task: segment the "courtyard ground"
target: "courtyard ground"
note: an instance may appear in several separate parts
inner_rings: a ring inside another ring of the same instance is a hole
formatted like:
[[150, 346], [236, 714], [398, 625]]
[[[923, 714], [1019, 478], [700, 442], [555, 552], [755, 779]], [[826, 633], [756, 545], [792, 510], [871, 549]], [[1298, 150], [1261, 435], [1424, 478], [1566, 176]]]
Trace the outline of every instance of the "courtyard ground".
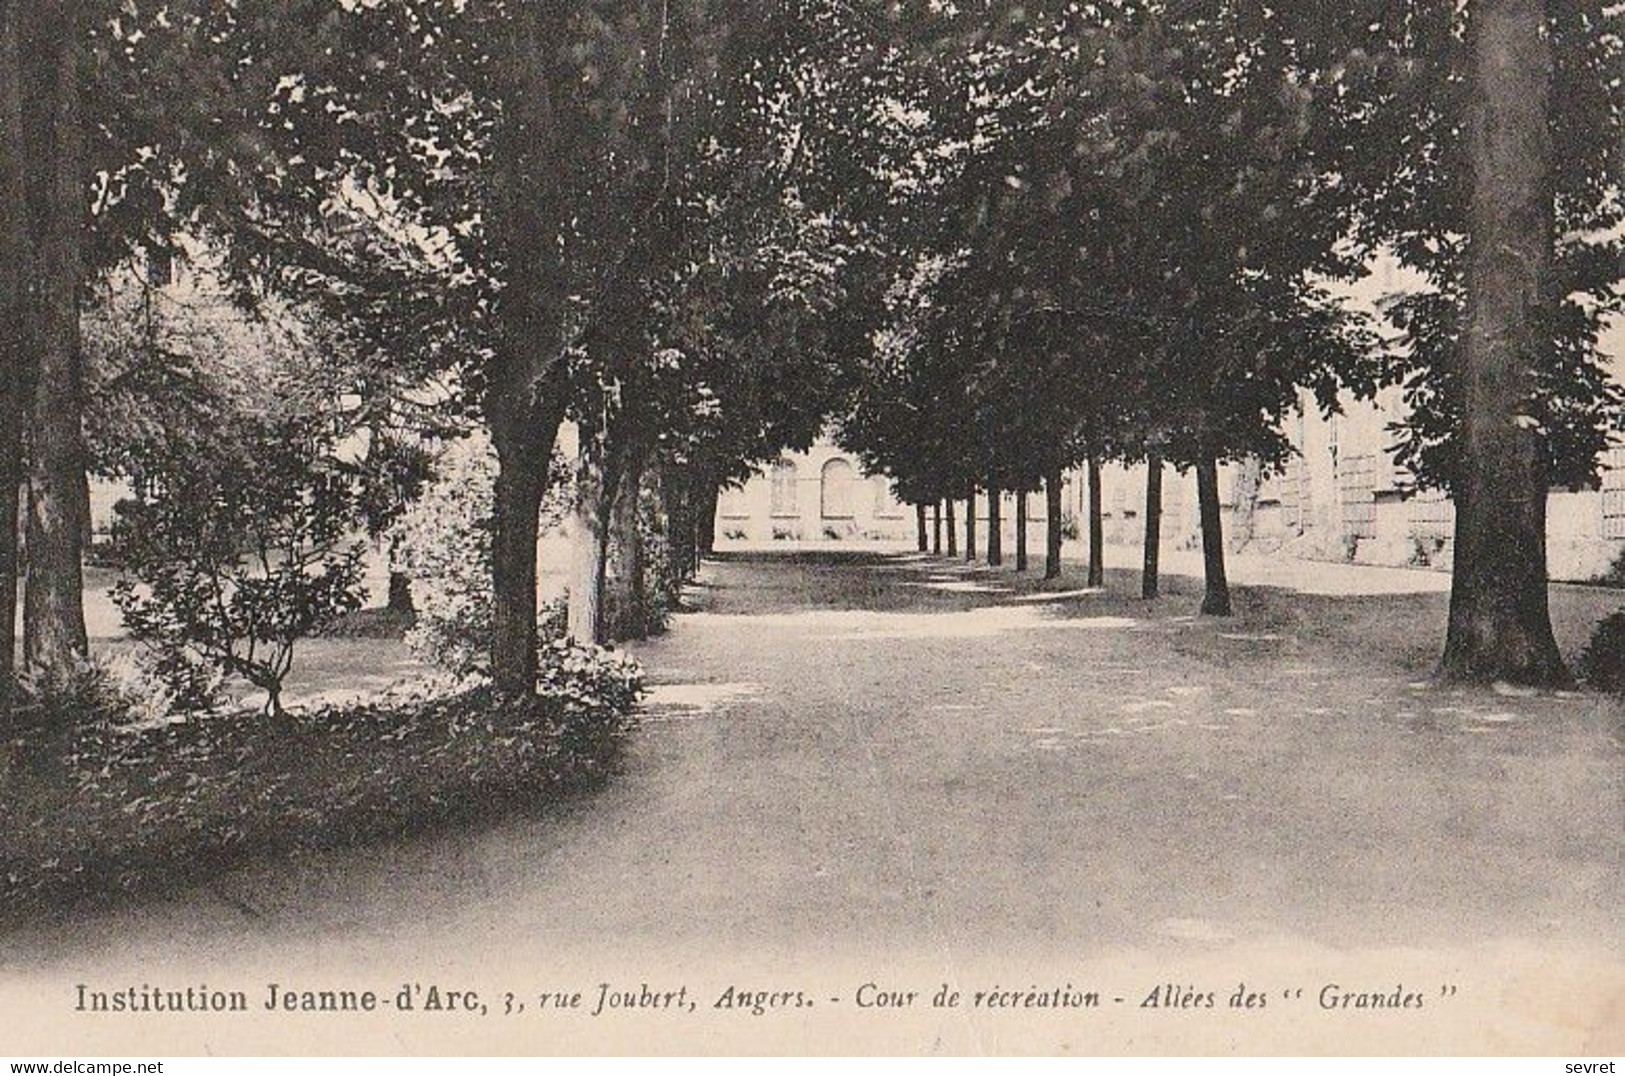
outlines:
[[[163, 900], [69, 915], [0, 941], [0, 1012], [33, 1014], [17, 1036], [79, 1033], [87, 1047], [158, 1035], [166, 1050], [585, 1050], [872, 1049], [1137, 1051], [1618, 1052], [1625, 1047], [1625, 709], [1593, 695], [1450, 689], [1429, 680], [1443, 625], [1447, 579], [1419, 573], [1237, 558], [1238, 617], [1198, 619], [1194, 559], [1172, 553], [1165, 598], [1140, 602], [1134, 574], [1114, 567], [1102, 592], [1082, 587], [1074, 564], [1059, 582], [897, 552], [732, 551], [709, 565], [669, 635], [636, 648], [655, 686], [624, 774], [592, 798], [426, 838], [257, 865]], [[262, 994], [265, 982], [313, 988], [353, 982], [393, 993], [406, 981], [479, 988], [494, 1007], [508, 990], [533, 1009], [516, 1017], [75, 1016], [73, 988], [205, 983]], [[538, 993], [580, 988], [590, 1009], [601, 985], [691, 988], [697, 1012], [535, 1012]], [[1552, 593], [1561, 642], [1570, 658], [1619, 594], [1559, 586]], [[972, 992], [1099, 992], [1100, 1010], [971, 1007]], [[804, 992], [805, 1007], [739, 1011], [714, 1005], [727, 986]], [[1324, 991], [1419, 997], [1419, 1008], [1332, 1011], [1322, 1006]], [[862, 985], [921, 991], [903, 1010], [858, 1009]], [[965, 993], [960, 1008], [929, 1006], [944, 983]], [[1228, 998], [1257, 993], [1267, 1005], [1229, 1010]]]

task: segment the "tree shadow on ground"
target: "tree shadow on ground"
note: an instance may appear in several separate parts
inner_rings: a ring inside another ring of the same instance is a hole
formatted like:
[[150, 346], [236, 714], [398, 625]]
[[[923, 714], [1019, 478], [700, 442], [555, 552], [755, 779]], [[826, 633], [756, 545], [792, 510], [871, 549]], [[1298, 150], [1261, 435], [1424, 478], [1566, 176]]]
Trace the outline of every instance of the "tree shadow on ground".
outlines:
[[[1199, 577], [1170, 573], [1163, 575], [1158, 599], [1140, 598], [1137, 570], [1109, 569], [1102, 588], [1088, 588], [1083, 566], [1065, 561], [1059, 578], [1044, 579], [1039, 558], [1028, 572], [939, 556], [847, 550], [733, 551], [713, 558], [725, 571], [711, 575], [696, 607], [711, 615], [739, 616], [827, 612], [852, 612], [950, 615], [1016, 607], [1061, 620], [1118, 618], [1138, 621], [1133, 630], [1169, 634], [1174, 652], [1222, 668], [1322, 659], [1415, 681], [1432, 678], [1444, 643], [1449, 594], [1432, 592], [1326, 595], [1279, 585], [1233, 585], [1234, 616], [1221, 618], [1198, 615], [1204, 585]], [[1566, 659], [1576, 664], [1596, 623], [1621, 606], [1622, 595], [1605, 589], [1557, 585], [1550, 591], [1553, 626]]]

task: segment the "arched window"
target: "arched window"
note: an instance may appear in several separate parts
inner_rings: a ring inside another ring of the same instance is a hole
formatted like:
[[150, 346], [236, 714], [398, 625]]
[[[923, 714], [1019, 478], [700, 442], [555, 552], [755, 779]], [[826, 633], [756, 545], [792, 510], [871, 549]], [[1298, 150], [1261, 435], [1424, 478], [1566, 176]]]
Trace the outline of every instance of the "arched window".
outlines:
[[850, 463], [843, 459], [837, 458], [827, 462], [822, 469], [821, 488], [821, 514], [824, 519], [853, 519], [853, 488], [856, 474]]
[[797, 481], [798, 473], [795, 463], [789, 460], [781, 460], [773, 466], [771, 473], [771, 516], [794, 518], [799, 516]]

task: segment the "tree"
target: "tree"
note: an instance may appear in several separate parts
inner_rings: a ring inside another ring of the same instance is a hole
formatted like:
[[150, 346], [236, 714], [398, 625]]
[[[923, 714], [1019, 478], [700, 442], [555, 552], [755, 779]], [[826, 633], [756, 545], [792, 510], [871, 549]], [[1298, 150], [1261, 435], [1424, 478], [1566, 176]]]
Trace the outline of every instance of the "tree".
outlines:
[[1542, 314], [1553, 302], [1554, 219], [1550, 106], [1553, 63], [1543, 0], [1476, 0], [1470, 10], [1472, 108], [1466, 135], [1472, 180], [1467, 256], [1467, 325], [1462, 340], [1464, 389], [1460, 484], [1456, 487], [1455, 565], [1443, 672], [1455, 679], [1500, 679], [1539, 685], [1564, 685], [1570, 680], [1553, 636], [1548, 608], [1545, 533], [1546, 467], [1528, 408], [1543, 329]]
[[17, 586], [20, 563], [18, 502], [24, 474], [23, 433], [31, 382], [32, 351], [25, 339], [30, 323], [27, 313], [31, 253], [26, 206], [24, 131], [20, 46], [19, 0], [0, 0], [0, 728], [10, 721], [15, 661]]
[[1050, 472], [1043, 481], [1046, 499], [1046, 555], [1044, 576], [1046, 580], [1059, 578], [1061, 574], [1064, 532], [1063, 473], [1058, 469]]
[[1102, 502], [1103, 496], [1101, 486], [1101, 465], [1097, 456], [1091, 453], [1087, 460], [1088, 498], [1088, 569], [1086, 582], [1089, 587], [1100, 587], [1104, 584]]
[[122, 579], [113, 592], [132, 637], [157, 653], [157, 667], [178, 699], [195, 698], [201, 664], [244, 679], [267, 693], [266, 712], [280, 717], [283, 682], [292, 667], [296, 642], [358, 605], [364, 546], [352, 537], [361, 520], [358, 488], [332, 455], [320, 414], [239, 417], [241, 452], [213, 460], [187, 456], [151, 460], [152, 496], [133, 509], [124, 554], [130, 576]]
[[89, 648], [82, 601], [83, 522], [88, 516], [82, 414], [82, 377], [79, 332], [79, 293], [82, 277], [82, 246], [88, 208], [85, 188], [80, 73], [89, 12], [82, 0], [51, 0], [30, 7], [30, 16], [22, 24], [19, 45], [29, 67], [24, 113], [31, 179], [25, 200], [30, 216], [31, 266], [38, 279], [22, 339], [35, 349], [29, 439], [27, 542], [29, 568], [24, 600], [25, 659], [30, 666], [61, 669], [83, 658]]
[[1598, 346], [1602, 329], [1622, 308], [1625, 143], [1617, 135], [1624, 118], [1625, 9], [1592, 0], [1553, 0], [1529, 5], [1477, 0], [1467, 5], [1383, 4], [1309, 31], [1347, 56], [1344, 94], [1325, 102], [1337, 128], [1368, 149], [1345, 170], [1346, 188], [1362, 202], [1356, 235], [1367, 247], [1384, 249], [1428, 280], [1426, 288], [1393, 299], [1386, 312], [1406, 334], [1399, 355], [1408, 413], [1396, 427], [1402, 461], [1425, 487], [1448, 489], [1459, 508], [1451, 616], [1440, 672], [1447, 678], [1553, 684], [1568, 680], [1553, 644], [1545, 593], [1545, 501], [1549, 488], [1596, 486], [1598, 457], [1618, 430], [1625, 399]]

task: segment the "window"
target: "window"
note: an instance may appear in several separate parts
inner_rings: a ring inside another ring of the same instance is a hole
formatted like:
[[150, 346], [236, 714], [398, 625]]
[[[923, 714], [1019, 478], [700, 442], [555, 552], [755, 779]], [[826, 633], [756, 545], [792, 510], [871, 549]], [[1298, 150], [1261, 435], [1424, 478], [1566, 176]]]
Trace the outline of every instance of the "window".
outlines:
[[1346, 456], [1337, 466], [1337, 480], [1341, 499], [1343, 532], [1347, 536], [1362, 539], [1370, 539], [1376, 536], [1376, 519], [1374, 498], [1375, 456], [1368, 454]]
[[849, 519], [853, 517], [853, 487], [855, 480], [855, 473], [850, 463], [843, 459], [838, 458], [828, 461], [823, 467], [821, 485], [821, 516], [826, 519]]
[[791, 460], [781, 460], [773, 466], [771, 473], [771, 516], [778, 518], [793, 518], [799, 516], [797, 481], [798, 477], [797, 467]]
[[1605, 453], [1602, 479], [1601, 506], [1603, 518], [1603, 536], [1610, 539], [1625, 538], [1625, 449], [1613, 448]]

